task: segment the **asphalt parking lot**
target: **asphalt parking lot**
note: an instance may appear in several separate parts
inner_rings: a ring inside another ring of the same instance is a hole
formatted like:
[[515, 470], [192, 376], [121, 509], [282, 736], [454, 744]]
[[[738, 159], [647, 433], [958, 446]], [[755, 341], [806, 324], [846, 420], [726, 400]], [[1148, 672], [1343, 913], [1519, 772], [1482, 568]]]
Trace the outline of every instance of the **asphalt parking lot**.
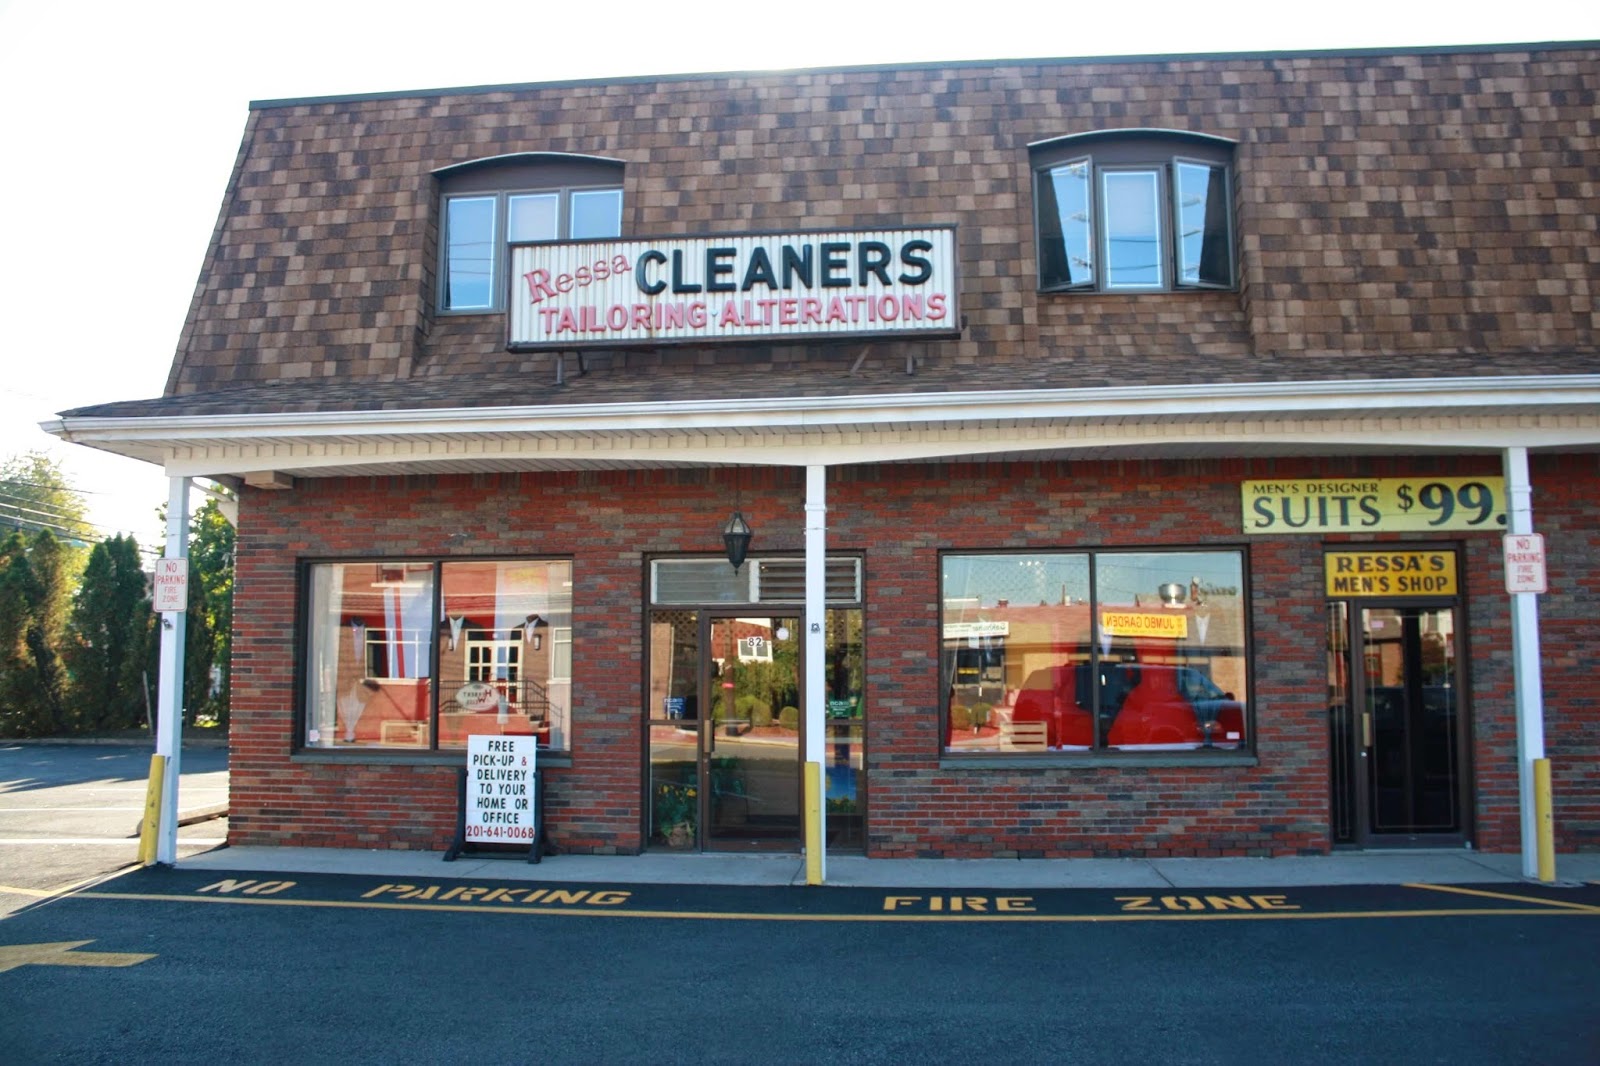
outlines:
[[[90, 882], [135, 863], [153, 745], [29, 744], [0, 742], [0, 916], [74, 885]], [[186, 747], [182, 753], [179, 817], [188, 824], [179, 828], [179, 859], [225, 842], [228, 789], [227, 752], [222, 746]]]

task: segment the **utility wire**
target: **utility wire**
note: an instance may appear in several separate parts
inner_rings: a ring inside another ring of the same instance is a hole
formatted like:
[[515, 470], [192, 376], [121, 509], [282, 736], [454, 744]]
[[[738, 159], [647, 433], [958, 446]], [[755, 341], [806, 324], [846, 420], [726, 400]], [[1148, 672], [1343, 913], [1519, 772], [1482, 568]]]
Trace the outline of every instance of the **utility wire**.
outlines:
[[[94, 535], [87, 536], [81, 532], [75, 531], [68, 528], [34, 519], [24, 519], [0, 514], [0, 527], [9, 522], [14, 530], [22, 532], [25, 527], [17, 523], [26, 523], [26, 529], [43, 529], [62, 536], [71, 541], [87, 545]], [[162, 556], [162, 551], [154, 547], [139, 544], [135, 536], [135, 543], [139, 554], [153, 558]], [[99, 537], [103, 540], [110, 537]]]
[[[4, 492], [0, 492], [0, 507], [6, 507], [18, 512], [42, 516], [60, 523], [80, 526], [86, 529], [98, 528], [96, 524], [58, 510], [41, 510], [23, 505], [43, 502], [30, 497]], [[9, 500], [22, 502], [5, 502]]]
[[[19, 514], [37, 515], [65, 528], [67, 524], [77, 526], [83, 530], [93, 532], [97, 527], [90, 523], [56, 512], [44, 511], [11, 503], [0, 501], [0, 508], [6, 508]], [[19, 499], [26, 499], [22, 497], [12, 497]], [[0, 492], [0, 496], [8, 495]]]
[[95, 490], [87, 490], [68, 485], [0, 478], [0, 485], [7, 485], [68, 492], [80, 495], [107, 495], [111, 493]]
[[[9, 521], [15, 529], [22, 529], [20, 522], [32, 527], [43, 528], [78, 539], [108, 539], [112, 535], [124, 534], [139, 539], [130, 531], [112, 529], [109, 535], [104, 531], [111, 528], [84, 523], [76, 529], [63, 523], [71, 520], [63, 516], [0, 502], [0, 522]], [[140, 546], [140, 552], [154, 555], [160, 552]], [[44, 517], [34, 518], [23, 515], [36, 515]], [[17, 513], [7, 513], [5, 508]]]

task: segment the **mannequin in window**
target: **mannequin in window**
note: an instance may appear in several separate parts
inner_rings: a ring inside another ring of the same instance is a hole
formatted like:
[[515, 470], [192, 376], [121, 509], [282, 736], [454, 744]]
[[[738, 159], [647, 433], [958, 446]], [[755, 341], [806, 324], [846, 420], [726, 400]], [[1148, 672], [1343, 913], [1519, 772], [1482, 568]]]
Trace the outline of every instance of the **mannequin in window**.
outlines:
[[337, 708], [339, 716], [344, 725], [344, 738], [347, 743], [354, 742], [357, 724], [371, 697], [379, 688], [377, 682], [369, 678], [352, 682], [349, 690], [337, 700]]

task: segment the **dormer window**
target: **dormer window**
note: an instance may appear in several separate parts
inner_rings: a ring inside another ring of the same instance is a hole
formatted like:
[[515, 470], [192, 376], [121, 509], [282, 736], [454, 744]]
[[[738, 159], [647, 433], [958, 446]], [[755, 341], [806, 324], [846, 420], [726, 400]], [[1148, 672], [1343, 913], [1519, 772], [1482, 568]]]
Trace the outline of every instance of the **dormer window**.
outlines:
[[1195, 288], [1232, 288], [1235, 283], [1230, 172], [1233, 144], [1224, 139], [1175, 131], [1123, 130], [1065, 137], [1031, 146], [1035, 177], [1039, 289], [1046, 291], [1074, 290], [1132, 292]]
[[508, 284], [506, 279], [507, 245], [514, 242], [601, 239], [621, 235], [622, 198], [622, 163], [594, 157], [540, 153], [493, 158], [454, 166], [438, 172], [443, 193], [439, 308], [446, 312], [494, 312], [503, 310]]

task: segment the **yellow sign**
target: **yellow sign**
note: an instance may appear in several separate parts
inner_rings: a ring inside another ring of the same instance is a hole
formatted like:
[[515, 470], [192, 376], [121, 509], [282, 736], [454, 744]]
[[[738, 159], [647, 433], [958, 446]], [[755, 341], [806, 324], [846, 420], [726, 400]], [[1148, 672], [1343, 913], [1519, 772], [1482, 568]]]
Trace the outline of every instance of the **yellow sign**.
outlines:
[[1506, 500], [1503, 477], [1453, 478], [1354, 478], [1278, 481], [1246, 481], [1241, 484], [1243, 533], [1275, 535], [1299, 533], [1403, 531], [1411, 532], [1488, 531], [1503, 533], [1506, 525]]
[[1456, 554], [1450, 551], [1408, 551], [1361, 550], [1357, 551], [1330, 551], [1325, 554], [1326, 595], [1330, 598], [1347, 598], [1405, 596], [1452, 596], [1458, 593]]
[[1187, 639], [1187, 615], [1181, 612], [1157, 613], [1122, 611], [1103, 611], [1100, 620], [1101, 631], [1105, 635], [1178, 639]]

